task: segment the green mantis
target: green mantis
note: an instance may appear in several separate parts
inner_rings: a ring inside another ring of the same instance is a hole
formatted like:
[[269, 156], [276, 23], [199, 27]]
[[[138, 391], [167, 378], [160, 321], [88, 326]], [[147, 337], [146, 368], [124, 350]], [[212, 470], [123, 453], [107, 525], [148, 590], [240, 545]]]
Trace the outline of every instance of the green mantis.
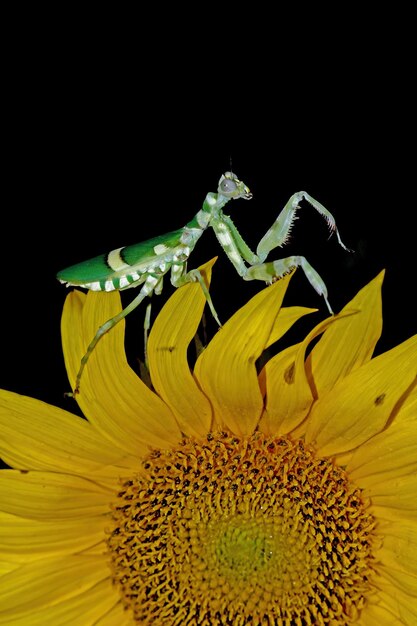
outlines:
[[90, 356], [101, 337], [137, 307], [142, 301], [153, 293], [160, 294], [163, 287], [163, 277], [169, 273], [172, 286], [179, 287], [190, 282], [199, 282], [211, 311], [217, 323], [221, 325], [208, 290], [200, 272], [195, 269], [187, 271], [187, 262], [200, 237], [209, 226], [213, 229], [219, 243], [241, 277], [246, 281], [257, 280], [272, 283], [296, 267], [301, 267], [313, 288], [324, 298], [329, 311], [333, 315], [329, 302], [326, 285], [319, 275], [303, 256], [292, 256], [282, 259], [266, 262], [267, 255], [274, 249], [283, 246], [287, 242], [300, 202], [305, 199], [320, 213], [327, 222], [331, 232], [336, 234], [339, 244], [347, 251], [339, 235], [333, 215], [321, 204], [304, 191], [293, 194], [270, 228], [259, 242], [255, 254], [247, 245], [228, 215], [223, 213], [224, 206], [232, 199], [251, 199], [252, 195], [248, 187], [232, 172], [227, 172], [220, 177], [217, 193], [208, 193], [200, 210], [184, 227], [131, 246], [122, 247], [60, 271], [57, 275], [58, 280], [68, 286], [76, 286], [95, 291], [124, 290], [141, 286], [139, 293], [119, 314], [109, 320], [98, 329], [81, 361], [73, 394], [79, 393], [82, 374]]

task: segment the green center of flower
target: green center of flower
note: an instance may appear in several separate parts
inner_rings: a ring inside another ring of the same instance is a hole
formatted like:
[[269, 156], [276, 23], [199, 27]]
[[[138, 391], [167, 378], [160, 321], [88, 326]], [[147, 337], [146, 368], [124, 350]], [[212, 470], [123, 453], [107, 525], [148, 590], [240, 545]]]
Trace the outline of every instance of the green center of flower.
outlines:
[[163, 625], [241, 626], [259, 624], [274, 626], [321, 624], [351, 624], [357, 620], [370, 588], [374, 520], [367, 510], [360, 490], [350, 483], [344, 470], [326, 459], [317, 458], [311, 448], [288, 438], [268, 438], [259, 433], [242, 440], [226, 432], [214, 435], [210, 434], [204, 443], [185, 439], [176, 450], [153, 452], [143, 463], [142, 472], [123, 484], [113, 511], [114, 524], [108, 542], [113, 568], [113, 577], [124, 603], [132, 612], [137, 623]]
[[207, 529], [206, 542], [207, 559], [217, 563], [216, 577], [220, 576], [232, 583], [242, 581], [246, 584], [250, 583], [254, 575], [260, 577], [268, 577], [270, 567], [281, 569], [286, 557], [287, 545], [284, 537], [276, 533], [276, 525], [263, 520], [262, 516], [251, 519], [245, 519], [240, 516], [210, 524], [211, 528]]

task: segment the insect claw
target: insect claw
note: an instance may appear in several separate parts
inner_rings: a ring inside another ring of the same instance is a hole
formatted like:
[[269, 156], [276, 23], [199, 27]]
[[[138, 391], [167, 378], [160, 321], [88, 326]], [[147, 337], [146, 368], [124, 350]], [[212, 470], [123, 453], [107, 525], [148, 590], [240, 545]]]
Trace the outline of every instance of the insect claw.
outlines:
[[76, 395], [79, 394], [79, 389], [77, 388], [75, 388], [73, 392], [65, 392], [64, 395], [65, 398], [75, 398]]

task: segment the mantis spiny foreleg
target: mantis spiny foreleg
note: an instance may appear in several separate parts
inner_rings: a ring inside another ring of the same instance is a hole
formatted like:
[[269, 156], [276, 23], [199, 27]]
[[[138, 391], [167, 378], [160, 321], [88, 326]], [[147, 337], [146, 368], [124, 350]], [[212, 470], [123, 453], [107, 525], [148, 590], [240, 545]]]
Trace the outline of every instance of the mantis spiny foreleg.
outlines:
[[293, 194], [271, 227], [260, 241], [255, 255], [243, 239], [230, 218], [222, 213], [212, 220], [211, 224], [220, 243], [239, 274], [245, 280], [262, 280], [268, 283], [274, 282], [296, 267], [301, 267], [310, 283], [319, 295], [323, 296], [330, 314], [334, 314], [329, 303], [326, 285], [318, 273], [303, 256], [293, 256], [270, 262], [265, 262], [269, 252], [277, 247], [282, 247], [288, 240], [301, 200], [305, 199], [320, 213], [327, 222], [332, 233], [336, 233], [338, 242], [345, 250], [349, 250], [344, 244], [341, 239], [333, 216], [325, 207], [306, 192], [302, 191]]
[[345, 250], [350, 251], [343, 243], [341, 239], [333, 216], [321, 203], [316, 200], [305, 191], [301, 191], [292, 195], [279, 215], [271, 227], [260, 241], [257, 247], [257, 254], [259, 262], [263, 262], [266, 258], [271, 250], [277, 247], [282, 247], [287, 241], [291, 232], [293, 223], [296, 218], [296, 211], [300, 208], [299, 204], [303, 198], [310, 203], [322, 216], [328, 224], [331, 234], [335, 232], [339, 243]]

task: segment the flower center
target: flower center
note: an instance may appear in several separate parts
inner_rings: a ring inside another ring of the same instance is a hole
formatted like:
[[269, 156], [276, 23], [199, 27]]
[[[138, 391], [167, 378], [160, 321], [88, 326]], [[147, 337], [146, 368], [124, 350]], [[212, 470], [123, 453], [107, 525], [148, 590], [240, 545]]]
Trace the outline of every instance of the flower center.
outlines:
[[259, 624], [270, 626], [352, 624], [358, 619], [366, 597], [371, 592], [373, 517], [369, 514], [361, 491], [350, 483], [345, 471], [329, 460], [316, 457], [313, 449], [287, 437], [270, 438], [258, 433], [242, 440], [229, 433], [209, 434], [205, 443], [185, 439], [175, 451], [153, 451], [144, 461], [142, 471], [124, 484], [113, 510], [113, 527], [108, 539], [114, 579], [125, 606], [130, 608], [137, 623], [161, 625], [241, 626]]

